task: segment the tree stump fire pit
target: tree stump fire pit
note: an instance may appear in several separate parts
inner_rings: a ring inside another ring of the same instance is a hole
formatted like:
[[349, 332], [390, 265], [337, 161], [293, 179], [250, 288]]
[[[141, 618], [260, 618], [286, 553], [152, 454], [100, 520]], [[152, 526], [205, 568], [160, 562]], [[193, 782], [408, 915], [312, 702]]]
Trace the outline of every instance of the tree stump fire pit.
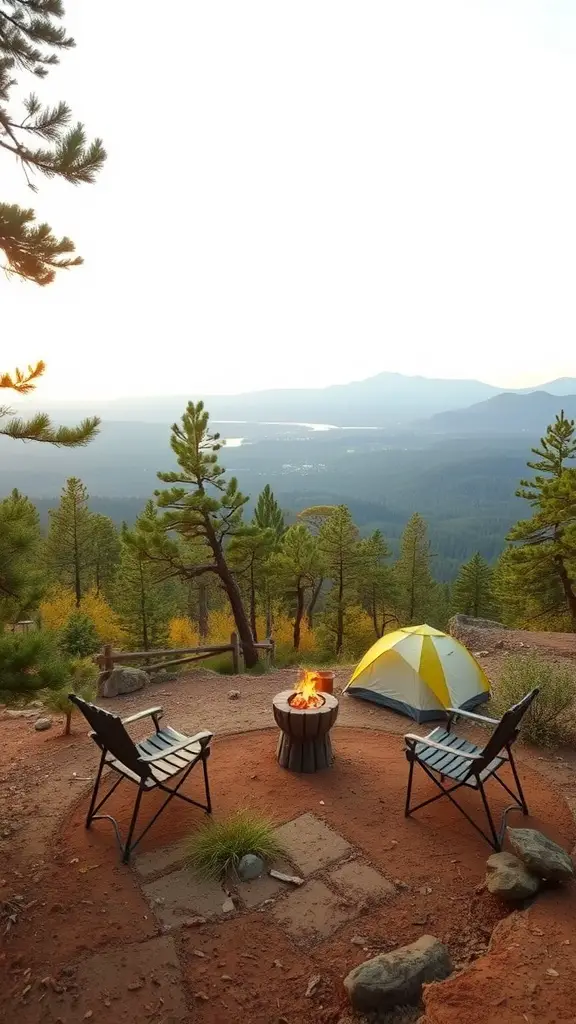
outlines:
[[277, 748], [277, 761], [283, 767], [296, 772], [311, 773], [331, 766], [333, 762], [333, 752], [329, 733], [337, 718], [339, 705], [337, 698], [327, 692], [316, 692], [314, 673], [305, 673], [304, 679], [300, 682], [295, 690], [286, 690], [276, 695], [273, 701], [273, 711], [275, 720], [280, 730]]

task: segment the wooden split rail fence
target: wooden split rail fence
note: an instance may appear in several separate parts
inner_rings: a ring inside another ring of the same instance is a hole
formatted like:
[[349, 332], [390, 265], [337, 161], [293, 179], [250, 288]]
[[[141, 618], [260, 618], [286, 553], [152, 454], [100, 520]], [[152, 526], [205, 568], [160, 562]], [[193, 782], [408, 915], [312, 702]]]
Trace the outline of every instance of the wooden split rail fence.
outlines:
[[[241, 643], [237, 634], [233, 631], [228, 644], [213, 645], [178, 649], [154, 649], [146, 651], [127, 652], [123, 651], [114, 651], [111, 645], [105, 645], [101, 653], [96, 655], [94, 660], [103, 672], [111, 672], [117, 665], [140, 661], [149, 662], [154, 659], [160, 657], [169, 659], [146, 665], [146, 670], [152, 672], [182, 664], [200, 661], [214, 655], [231, 652], [232, 658], [233, 673], [238, 674], [241, 670], [243, 660]], [[263, 642], [255, 644], [256, 649], [266, 652], [266, 661], [269, 666], [273, 663], [274, 653], [274, 640], [270, 638]]]

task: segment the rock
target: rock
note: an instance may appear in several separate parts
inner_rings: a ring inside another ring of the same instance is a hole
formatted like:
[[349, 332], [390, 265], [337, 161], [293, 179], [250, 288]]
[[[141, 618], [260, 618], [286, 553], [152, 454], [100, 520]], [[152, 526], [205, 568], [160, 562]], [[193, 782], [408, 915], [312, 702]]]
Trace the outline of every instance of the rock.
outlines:
[[274, 878], [277, 880], [297, 886], [300, 886], [304, 884], [304, 879], [298, 876], [292, 876], [278, 871], [274, 869], [270, 869], [269, 873], [270, 877]]
[[233, 901], [230, 897], [223, 902], [222, 908], [222, 913], [230, 913], [235, 910], [235, 906]]
[[255, 879], [264, 873], [265, 867], [264, 861], [259, 857], [252, 854], [247, 854], [239, 861], [237, 872], [240, 878], [245, 881]]
[[364, 936], [358, 935], [354, 935], [350, 940], [352, 944], [359, 946], [366, 946], [368, 943], [368, 938]]
[[241, 697], [240, 691], [236, 690], [230, 690], [228, 693], [228, 699], [231, 700], [237, 700]]
[[114, 668], [109, 674], [103, 673], [100, 678], [98, 684], [98, 694], [102, 697], [114, 697], [118, 695], [133, 692], [141, 689], [148, 685], [150, 681], [148, 674], [144, 670], [128, 667], [127, 666]]
[[305, 994], [305, 998], [311, 998], [314, 996], [322, 982], [322, 978], [320, 974], [315, 974], [310, 977]]
[[516, 829], [508, 827], [507, 835], [514, 851], [532, 873], [541, 878], [552, 881], [564, 881], [572, 879], [576, 873], [572, 860], [563, 848], [535, 829]]
[[539, 879], [528, 871], [526, 867], [519, 858], [509, 852], [503, 851], [492, 855], [488, 858], [487, 865], [486, 884], [489, 891], [493, 894], [501, 897], [506, 900], [514, 901], [523, 900], [535, 894], [539, 888]]
[[28, 707], [33, 708], [42, 709], [44, 706], [42, 701], [40, 700], [34, 700], [29, 702]]
[[490, 652], [489, 650], [480, 650], [473, 653], [473, 657], [478, 658], [489, 656]]
[[37, 719], [34, 724], [34, 729], [37, 731], [42, 731], [50, 729], [52, 726], [53, 722], [51, 717], [43, 717]]
[[37, 712], [33, 710], [29, 710], [7, 709], [4, 713], [6, 717], [13, 718], [30, 718], [35, 716]]
[[445, 979], [452, 971], [452, 964], [446, 947], [434, 936], [426, 935], [415, 942], [385, 954], [381, 954], [361, 964], [350, 972], [344, 980], [344, 985], [353, 1008], [361, 1012], [389, 1010], [401, 1005], [417, 1005], [421, 999], [422, 984]]

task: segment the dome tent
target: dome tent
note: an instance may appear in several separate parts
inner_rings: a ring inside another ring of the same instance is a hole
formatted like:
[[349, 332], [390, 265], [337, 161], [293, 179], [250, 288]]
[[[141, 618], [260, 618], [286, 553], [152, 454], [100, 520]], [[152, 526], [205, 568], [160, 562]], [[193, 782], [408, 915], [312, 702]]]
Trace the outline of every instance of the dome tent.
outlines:
[[458, 706], [468, 711], [490, 697], [489, 681], [477, 661], [464, 646], [451, 636], [425, 624], [401, 628], [380, 638], [361, 659], [345, 689], [350, 696], [366, 699], [398, 711], [420, 722], [445, 718], [445, 708]]

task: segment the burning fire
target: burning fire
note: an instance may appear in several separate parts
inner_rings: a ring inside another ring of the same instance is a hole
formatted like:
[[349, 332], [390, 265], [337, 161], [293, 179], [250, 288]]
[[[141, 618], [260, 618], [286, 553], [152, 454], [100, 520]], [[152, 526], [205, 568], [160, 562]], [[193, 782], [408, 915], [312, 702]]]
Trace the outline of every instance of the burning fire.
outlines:
[[303, 710], [320, 708], [325, 702], [324, 697], [316, 691], [316, 673], [309, 670], [304, 670], [301, 678], [288, 702], [293, 708]]

